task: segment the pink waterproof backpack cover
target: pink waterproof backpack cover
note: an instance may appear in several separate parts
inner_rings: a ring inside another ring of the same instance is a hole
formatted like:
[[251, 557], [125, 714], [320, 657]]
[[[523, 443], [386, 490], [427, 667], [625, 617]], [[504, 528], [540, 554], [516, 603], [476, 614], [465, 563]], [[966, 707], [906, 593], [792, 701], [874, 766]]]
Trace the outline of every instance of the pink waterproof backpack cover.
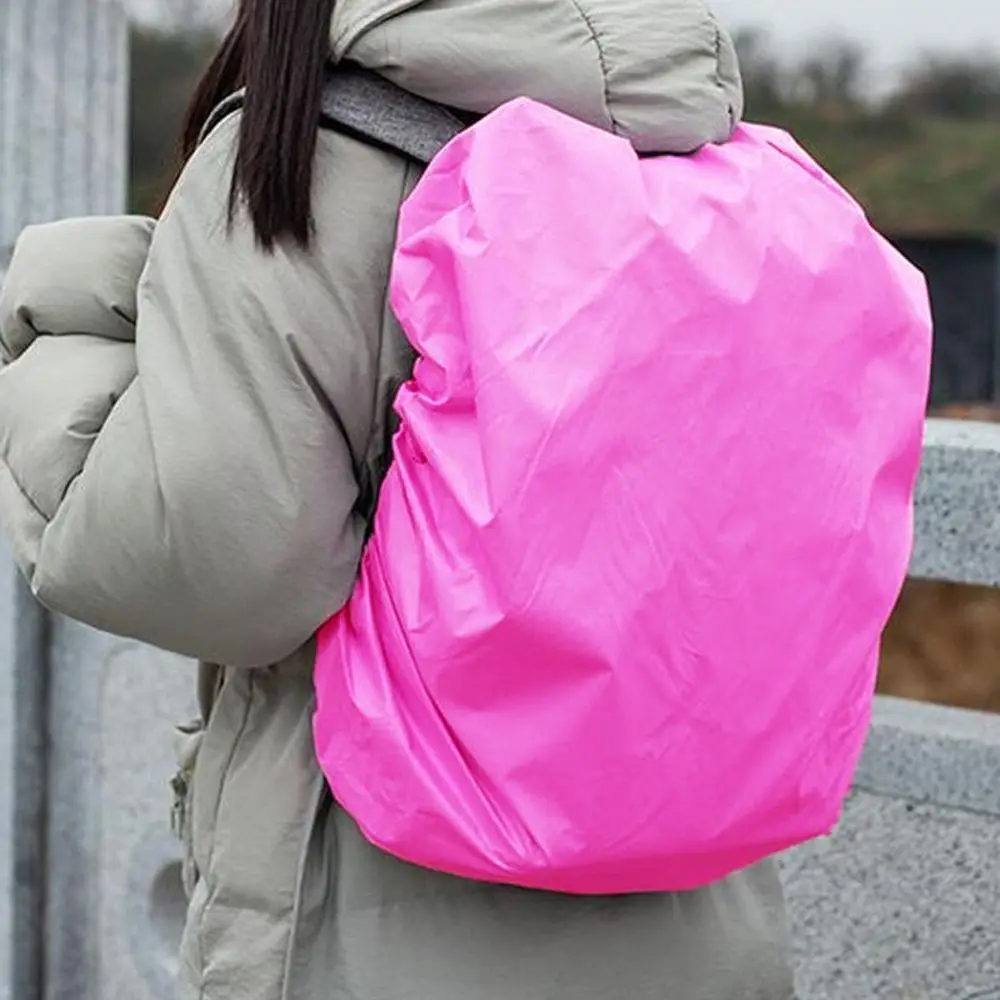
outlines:
[[732, 142], [683, 157], [640, 159], [625, 141], [520, 99], [460, 136], [434, 161], [402, 212], [391, 304], [421, 359], [396, 403], [401, 423], [355, 594], [318, 637], [315, 738], [319, 760], [335, 796], [373, 843], [409, 862], [471, 878], [574, 893], [678, 890], [702, 885], [834, 827], [867, 731], [881, 632], [902, 586], [911, 550], [913, 501], [929, 376], [931, 324], [924, 280], [871, 228], [859, 207], [784, 132], [742, 125]]

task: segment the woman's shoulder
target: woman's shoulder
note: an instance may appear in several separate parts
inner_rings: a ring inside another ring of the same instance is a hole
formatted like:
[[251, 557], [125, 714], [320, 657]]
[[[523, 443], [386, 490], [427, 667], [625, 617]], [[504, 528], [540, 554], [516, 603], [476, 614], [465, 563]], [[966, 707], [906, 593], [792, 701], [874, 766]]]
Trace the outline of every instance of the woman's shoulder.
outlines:
[[196, 257], [204, 256], [204, 265], [216, 270], [224, 263], [231, 279], [257, 288], [273, 285], [278, 274], [286, 270], [319, 272], [324, 286], [342, 286], [345, 277], [356, 281], [367, 275], [375, 279], [386, 272], [394, 248], [399, 209], [419, 174], [417, 166], [398, 154], [352, 136], [326, 128], [319, 130], [313, 172], [313, 202], [314, 236], [308, 249], [280, 245], [272, 255], [257, 246], [249, 218], [239, 209], [229, 219], [229, 196], [239, 136], [239, 112], [222, 120], [202, 142], [187, 163], [167, 201], [152, 252], [158, 256], [166, 246]]
[[[257, 242], [249, 214], [239, 208], [230, 221], [228, 208], [239, 121], [235, 117], [221, 123], [191, 157], [159, 220], [139, 292], [139, 311], [178, 332], [163, 341], [165, 351], [183, 340], [201, 368], [215, 370], [224, 355], [227, 367], [245, 372], [263, 406], [322, 422], [329, 420], [329, 405], [341, 415], [352, 447], [362, 454], [371, 432], [372, 400], [385, 380], [406, 377], [395, 356], [385, 356], [386, 344], [395, 337], [385, 305], [401, 204], [418, 172], [403, 158], [339, 133], [323, 131], [318, 139], [313, 179], [314, 234], [307, 248], [282, 240], [269, 252]], [[306, 414], [303, 378], [326, 400]], [[206, 331], [191, 337], [190, 330]]]
[[[409, 175], [419, 173], [420, 168], [406, 157], [392, 150], [334, 127], [322, 126], [318, 132], [314, 164], [313, 197], [317, 226], [321, 225], [323, 217], [350, 205], [373, 209], [381, 206], [396, 214], [407, 190], [403, 183]], [[189, 160], [177, 183], [174, 194], [194, 194], [210, 192], [215, 200], [227, 205], [234, 161], [239, 143], [240, 113], [235, 109], [210, 129]]]

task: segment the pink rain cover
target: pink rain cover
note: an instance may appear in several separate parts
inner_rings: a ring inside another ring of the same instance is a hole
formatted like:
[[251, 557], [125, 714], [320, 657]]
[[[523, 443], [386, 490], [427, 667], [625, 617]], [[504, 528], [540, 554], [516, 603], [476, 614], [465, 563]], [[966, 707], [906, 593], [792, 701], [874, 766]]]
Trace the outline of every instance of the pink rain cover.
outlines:
[[356, 591], [347, 607], [322, 629], [316, 666], [315, 747], [333, 793], [373, 843], [406, 861], [472, 878], [575, 893], [677, 890], [698, 886], [834, 828], [867, 731], [881, 634], [906, 575], [930, 363], [931, 325], [924, 278], [871, 229], [859, 207], [783, 132], [743, 125], [731, 143], [689, 156], [639, 160], [627, 142], [520, 99], [460, 137], [437, 158], [404, 208], [391, 291], [393, 308], [422, 359], [397, 398], [401, 427]]

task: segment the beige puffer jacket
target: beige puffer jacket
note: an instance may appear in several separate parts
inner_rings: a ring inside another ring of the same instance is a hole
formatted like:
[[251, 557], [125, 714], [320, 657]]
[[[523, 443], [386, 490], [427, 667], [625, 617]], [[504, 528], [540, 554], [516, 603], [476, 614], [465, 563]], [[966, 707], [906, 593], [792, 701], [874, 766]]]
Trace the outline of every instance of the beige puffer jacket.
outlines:
[[[320, 135], [315, 184], [316, 249], [262, 256], [243, 222], [227, 237], [224, 213], [237, 123], [230, 118], [214, 131], [190, 162], [159, 222], [134, 218], [73, 220], [26, 231], [18, 244], [0, 303], [0, 339], [7, 366], [0, 374], [0, 519], [25, 574], [42, 602], [85, 623], [201, 659], [201, 719], [185, 733], [181, 790], [191, 903], [183, 947], [181, 996], [193, 1000], [783, 1000], [791, 995], [782, 899], [773, 864], [764, 864], [697, 893], [583, 900], [476, 884], [409, 867], [371, 848], [330, 797], [314, 762], [310, 735], [312, 634], [349, 596], [379, 481], [388, 463], [392, 397], [411, 369], [412, 354], [385, 302], [398, 208], [419, 177], [401, 157], [329, 131]], [[375, 69], [423, 96], [482, 113], [524, 94], [628, 137], [641, 149], [683, 152], [727, 137], [741, 113], [741, 91], [731, 43], [700, 0], [342, 0], [332, 27], [332, 53]]]

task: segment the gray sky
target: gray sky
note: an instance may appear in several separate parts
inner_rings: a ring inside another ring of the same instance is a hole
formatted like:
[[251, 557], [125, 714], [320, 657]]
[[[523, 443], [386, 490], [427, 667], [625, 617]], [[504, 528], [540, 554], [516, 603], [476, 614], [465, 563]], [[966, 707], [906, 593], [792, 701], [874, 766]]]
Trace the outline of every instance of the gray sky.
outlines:
[[1000, 53], [1000, 0], [713, 0], [715, 8], [729, 27], [752, 24], [770, 27], [776, 37], [794, 47], [831, 31], [847, 35], [866, 43], [876, 61], [885, 66], [894, 66], [926, 49], [939, 50], [989, 48]]

